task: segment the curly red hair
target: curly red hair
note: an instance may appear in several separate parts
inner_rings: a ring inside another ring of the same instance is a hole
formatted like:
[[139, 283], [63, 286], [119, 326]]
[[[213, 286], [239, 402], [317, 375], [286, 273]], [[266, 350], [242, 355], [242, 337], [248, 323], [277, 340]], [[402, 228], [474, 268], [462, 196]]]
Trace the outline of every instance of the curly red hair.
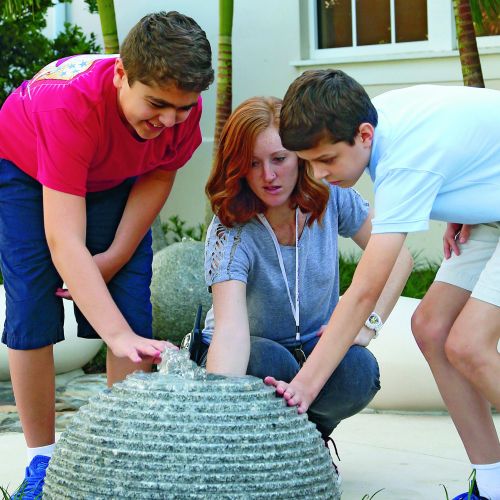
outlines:
[[[266, 206], [253, 192], [248, 185], [246, 177], [251, 167], [255, 142], [258, 135], [269, 127], [274, 127], [279, 131], [279, 118], [282, 100], [274, 97], [253, 97], [243, 102], [236, 108], [228, 119], [222, 131], [215, 159], [205, 190], [211, 204], [212, 209], [224, 225], [228, 227], [247, 222], [259, 213], [265, 212]], [[308, 164], [299, 158], [298, 180], [290, 198], [291, 208], [299, 207], [302, 212], [309, 214], [308, 224], [310, 225], [316, 220], [321, 221], [329, 196], [329, 189], [325, 184], [315, 179]]]

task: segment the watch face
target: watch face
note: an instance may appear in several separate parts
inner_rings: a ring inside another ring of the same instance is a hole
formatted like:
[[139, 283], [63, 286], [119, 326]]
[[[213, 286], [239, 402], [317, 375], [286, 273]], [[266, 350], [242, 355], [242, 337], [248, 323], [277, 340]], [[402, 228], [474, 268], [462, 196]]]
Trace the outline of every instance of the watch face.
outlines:
[[375, 313], [371, 313], [366, 322], [365, 321], [365, 326], [377, 332], [380, 330], [383, 324], [381, 318]]

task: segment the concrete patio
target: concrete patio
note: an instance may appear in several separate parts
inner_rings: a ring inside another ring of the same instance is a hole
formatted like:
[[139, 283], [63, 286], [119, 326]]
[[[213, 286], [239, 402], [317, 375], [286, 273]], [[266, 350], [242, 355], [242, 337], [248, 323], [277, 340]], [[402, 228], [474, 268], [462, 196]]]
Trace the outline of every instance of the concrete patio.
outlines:
[[[382, 489], [374, 500], [446, 500], [446, 494], [442, 484], [446, 487], [450, 499], [467, 490], [467, 480], [470, 473], [469, 462], [452, 422], [447, 413], [426, 362], [416, 346], [410, 331], [410, 317], [419, 301], [402, 297], [389, 318], [380, 337], [369, 345], [379, 362], [382, 388], [367, 410], [342, 422], [333, 435], [341, 458], [338, 463], [343, 482], [343, 500], [361, 500], [365, 495], [370, 496]], [[58, 388], [56, 408], [59, 412], [60, 429], [64, 427], [74, 410], [86, 401], [93, 391], [100, 390], [106, 385], [103, 376], [86, 376], [78, 379], [81, 370], [56, 376]], [[22, 434], [15, 432], [19, 427], [8, 425], [0, 435], [0, 485], [12, 491], [22, 480], [25, 464], [25, 447]], [[4, 400], [5, 413], [15, 411], [13, 396], [9, 391], [2, 393], [0, 382], [0, 400]], [[500, 415], [495, 415], [495, 424], [500, 431]]]

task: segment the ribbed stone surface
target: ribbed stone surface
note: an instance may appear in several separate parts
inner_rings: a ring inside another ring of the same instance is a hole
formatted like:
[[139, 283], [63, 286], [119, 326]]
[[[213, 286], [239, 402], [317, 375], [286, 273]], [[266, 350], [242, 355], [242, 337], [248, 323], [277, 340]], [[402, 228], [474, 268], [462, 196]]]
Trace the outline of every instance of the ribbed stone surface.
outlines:
[[230, 378], [207, 375], [200, 368], [194, 371], [176, 367], [173, 373], [135, 374], [94, 398], [77, 413], [69, 427], [60, 438], [47, 473], [43, 499], [126, 499], [209, 498], [225, 499], [302, 498], [340, 499], [338, 478], [332, 467], [330, 456], [313, 424], [274, 395], [274, 391], [254, 377]]

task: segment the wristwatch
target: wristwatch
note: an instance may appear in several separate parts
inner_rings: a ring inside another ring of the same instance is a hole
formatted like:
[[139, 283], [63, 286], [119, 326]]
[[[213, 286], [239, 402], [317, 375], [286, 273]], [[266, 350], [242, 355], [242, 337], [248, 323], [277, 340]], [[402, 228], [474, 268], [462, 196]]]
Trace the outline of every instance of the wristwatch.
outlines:
[[383, 326], [383, 322], [379, 315], [375, 312], [372, 312], [368, 318], [365, 323], [365, 326], [369, 329], [374, 331], [375, 333], [373, 338], [377, 338], [379, 332]]

